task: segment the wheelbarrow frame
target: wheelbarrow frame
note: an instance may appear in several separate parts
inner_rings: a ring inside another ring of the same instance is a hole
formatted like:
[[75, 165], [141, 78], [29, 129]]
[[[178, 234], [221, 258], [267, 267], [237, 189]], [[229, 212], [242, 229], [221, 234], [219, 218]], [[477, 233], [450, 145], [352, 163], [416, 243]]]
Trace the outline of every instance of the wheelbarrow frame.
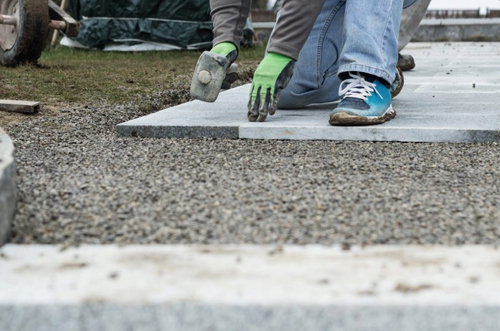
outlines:
[[52, 0], [2, 0], [0, 7], [0, 64], [8, 66], [14, 66], [18, 64], [28, 62], [35, 63], [40, 57], [45, 45], [47, 33], [49, 29], [55, 29], [61, 31], [70, 37], [77, 37], [80, 27], [78, 22], [69, 15]]

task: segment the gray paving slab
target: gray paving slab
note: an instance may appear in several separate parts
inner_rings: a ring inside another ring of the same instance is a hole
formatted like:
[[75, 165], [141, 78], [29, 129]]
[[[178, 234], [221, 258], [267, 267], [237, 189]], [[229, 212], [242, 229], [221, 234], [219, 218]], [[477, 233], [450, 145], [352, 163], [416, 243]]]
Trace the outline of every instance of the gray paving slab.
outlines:
[[486, 306], [478, 307], [458, 306], [454, 307], [428, 306], [417, 305], [413, 306], [344, 306], [340, 305], [307, 307], [294, 305], [267, 306], [211, 305], [191, 303], [169, 303], [150, 305], [111, 305], [91, 303], [77, 306], [66, 305], [54, 306], [48, 305], [4, 306], [0, 305], [0, 322], [3, 331], [52, 331], [56, 330], [73, 331], [121, 331], [126, 330], [159, 331], [167, 330], [172, 331], [262, 331], [307, 331], [311, 330], [324, 331], [442, 331], [487, 331], [498, 330], [499, 308]]
[[169, 108], [153, 114], [118, 125], [118, 130], [119, 134], [127, 136], [151, 137], [166, 138], [198, 138], [202, 137], [217, 138], [238, 138], [238, 128], [246, 119], [246, 113], [242, 113], [237, 109], [244, 109], [243, 103], [247, 102], [247, 87], [243, 87], [228, 91], [220, 94], [218, 100], [214, 103], [207, 103], [199, 101], [190, 102], [175, 107]]
[[270, 117], [263, 123], [249, 123], [246, 119], [246, 106], [248, 99], [249, 85], [244, 86], [222, 93], [217, 101], [211, 104], [194, 101], [118, 125], [119, 134], [127, 136], [154, 137], [200, 137], [299, 140], [349, 140], [372, 141], [433, 142], [500, 142], [500, 70], [500, 43], [416, 43], [411, 45], [404, 51], [413, 55], [417, 63], [417, 69], [405, 74], [406, 85], [401, 95], [394, 100], [394, 106], [398, 114], [395, 119], [382, 125], [358, 127], [333, 127], [328, 124], [328, 115], [334, 106], [330, 105], [310, 107], [302, 110], [279, 110], [275, 116]]
[[159, 330], [182, 331], [255, 331], [259, 330], [282, 331], [330, 330], [353, 331], [497, 331], [500, 325], [500, 279], [498, 275], [498, 249], [486, 246], [438, 247], [434, 246], [353, 246], [348, 252], [339, 246], [254, 246], [250, 245], [210, 246], [82, 246], [61, 251], [57, 246], [27, 246], [7, 245], [1, 249], [0, 266], [0, 331], [68, 331]]

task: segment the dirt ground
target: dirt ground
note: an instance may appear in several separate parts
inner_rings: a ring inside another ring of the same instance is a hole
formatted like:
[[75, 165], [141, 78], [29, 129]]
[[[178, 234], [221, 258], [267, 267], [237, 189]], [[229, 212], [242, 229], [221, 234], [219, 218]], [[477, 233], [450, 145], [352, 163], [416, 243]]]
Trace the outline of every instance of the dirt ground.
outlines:
[[[0, 112], [0, 127], [6, 127], [41, 117], [62, 116], [65, 109], [82, 109], [95, 106], [139, 105], [144, 114], [189, 101], [189, 85], [195, 64], [201, 52], [186, 51], [130, 53], [93, 52], [60, 48], [43, 54], [38, 65], [26, 65], [13, 68], [0, 68], [0, 99], [40, 101], [41, 105], [41, 113], [33, 115]], [[239, 62], [241, 80], [236, 82], [235, 86], [248, 82], [264, 52], [263, 48], [243, 50]]]

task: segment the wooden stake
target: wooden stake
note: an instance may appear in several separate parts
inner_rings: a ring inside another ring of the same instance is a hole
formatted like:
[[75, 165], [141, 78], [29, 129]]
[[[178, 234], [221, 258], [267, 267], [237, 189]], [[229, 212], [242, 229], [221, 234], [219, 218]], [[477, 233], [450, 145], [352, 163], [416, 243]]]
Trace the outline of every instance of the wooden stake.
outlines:
[[[54, 49], [56, 45], [58, 37], [59, 30], [54, 30], [52, 39], [51, 44], [51, 49]], [[67, 4], [67, 0], [62, 0], [61, 6], [60, 6], [62, 10], [65, 10], [65, 8]]]

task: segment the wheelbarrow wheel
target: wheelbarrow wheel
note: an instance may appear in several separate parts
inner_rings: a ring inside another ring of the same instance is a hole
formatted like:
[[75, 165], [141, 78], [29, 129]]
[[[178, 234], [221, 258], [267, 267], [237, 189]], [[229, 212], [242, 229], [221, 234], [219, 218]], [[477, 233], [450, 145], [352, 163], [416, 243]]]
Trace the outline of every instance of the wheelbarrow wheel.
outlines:
[[23, 63], [36, 63], [40, 56], [44, 48], [48, 29], [49, 17], [48, 0], [1, 0], [0, 5], [0, 14], [5, 15], [13, 16], [17, 18], [17, 25], [0, 24], [0, 64], [7, 66], [14, 66]]

